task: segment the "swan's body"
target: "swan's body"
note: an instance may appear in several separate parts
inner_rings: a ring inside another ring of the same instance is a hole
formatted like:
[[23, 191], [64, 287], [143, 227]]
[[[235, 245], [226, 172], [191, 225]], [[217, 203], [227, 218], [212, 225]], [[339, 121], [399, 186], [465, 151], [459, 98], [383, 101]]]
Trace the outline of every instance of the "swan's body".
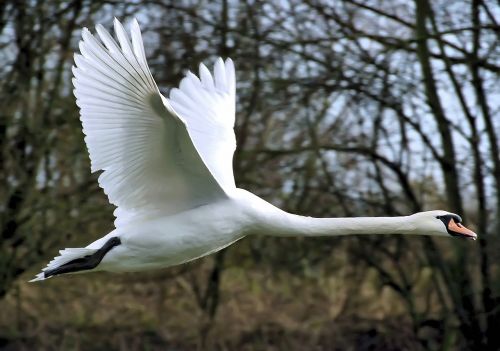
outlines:
[[173, 89], [168, 100], [160, 94], [147, 65], [139, 27], [135, 20], [132, 25], [132, 44], [120, 23], [115, 20], [115, 29], [120, 47], [101, 25], [96, 27], [103, 45], [85, 28], [80, 46], [81, 55], [75, 55], [74, 86], [93, 171], [103, 170], [98, 182], [116, 207], [116, 229], [84, 248], [63, 249], [34, 280], [42, 280], [58, 274], [95, 270], [115, 271], [139, 271], [177, 265], [217, 251], [248, 235], [259, 234], [282, 236], [326, 236], [360, 234], [386, 234], [457, 235], [475, 239], [476, 234], [461, 225], [459, 216], [443, 211], [430, 211], [402, 217], [316, 218], [297, 216], [283, 211], [247, 191], [236, 188], [232, 168], [232, 159], [236, 144], [233, 128], [235, 109], [235, 79], [233, 61], [219, 59], [215, 65], [213, 78], [205, 66], [200, 65], [200, 79], [189, 72], [177, 89]]

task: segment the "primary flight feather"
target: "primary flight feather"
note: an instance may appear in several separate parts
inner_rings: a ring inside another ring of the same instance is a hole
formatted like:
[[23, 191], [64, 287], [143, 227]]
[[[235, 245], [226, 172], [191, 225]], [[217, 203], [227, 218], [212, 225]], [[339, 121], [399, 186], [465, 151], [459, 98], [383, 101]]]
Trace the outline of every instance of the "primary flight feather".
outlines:
[[264, 234], [280, 236], [325, 236], [359, 234], [416, 234], [446, 236], [453, 235], [476, 239], [476, 234], [462, 226], [460, 216], [443, 211], [429, 211], [401, 217], [317, 218], [297, 216], [283, 211], [245, 190], [236, 188], [231, 164], [237, 141], [233, 129], [235, 121], [235, 70], [231, 59], [215, 61], [213, 74], [201, 63], [198, 77], [189, 71], [177, 90], [173, 88], [168, 99], [161, 95], [148, 67], [139, 26], [136, 20], [132, 21], [130, 38], [120, 22], [115, 19], [114, 26], [117, 42], [100, 24], [95, 27], [100, 41], [84, 27], [79, 47], [81, 54], [75, 54], [75, 62], [73, 83], [93, 172], [101, 170], [98, 181], [112, 204], [116, 205], [115, 230], [84, 248], [68, 248], [61, 251], [32, 281], [41, 280], [60, 274], [101, 270], [112, 271], [138, 271], [176, 265], [217, 251], [249, 234]]

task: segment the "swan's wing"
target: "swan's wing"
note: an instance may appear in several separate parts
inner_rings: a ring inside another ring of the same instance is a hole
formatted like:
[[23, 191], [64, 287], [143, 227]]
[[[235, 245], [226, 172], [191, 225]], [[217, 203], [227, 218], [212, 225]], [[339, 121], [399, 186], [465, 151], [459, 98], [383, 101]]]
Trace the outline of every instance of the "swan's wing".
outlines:
[[131, 31], [132, 43], [120, 23], [115, 19], [115, 30], [120, 46], [102, 26], [96, 26], [102, 44], [86, 29], [83, 30], [80, 46], [81, 55], [75, 54], [74, 85], [86, 142], [90, 156], [92, 171], [103, 170], [98, 182], [113, 204], [117, 205], [115, 225], [119, 226], [129, 222], [178, 212], [224, 198], [226, 194], [205, 164], [190, 137], [184, 122], [171, 108], [168, 101], [160, 94], [147, 65], [139, 26], [134, 19]]
[[204, 65], [200, 63], [199, 78], [191, 72], [187, 73], [186, 77], [182, 80], [178, 89], [172, 89], [169, 101], [176, 113], [182, 117], [186, 124], [193, 143], [210, 171], [222, 187], [227, 190], [235, 188], [232, 164], [233, 155], [236, 147], [236, 141], [234, 132], [235, 114], [235, 72], [233, 63], [231, 59], [223, 60], [219, 57], [214, 66], [214, 73], [213, 77]]

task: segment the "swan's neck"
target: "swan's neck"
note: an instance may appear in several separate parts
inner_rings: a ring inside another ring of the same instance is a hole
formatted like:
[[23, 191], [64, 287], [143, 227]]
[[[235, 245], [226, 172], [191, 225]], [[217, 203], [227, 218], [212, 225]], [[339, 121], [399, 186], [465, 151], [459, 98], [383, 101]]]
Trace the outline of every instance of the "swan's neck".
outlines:
[[258, 224], [254, 231], [258, 233], [277, 236], [329, 236], [363, 234], [429, 234], [427, 233], [422, 233], [409, 216], [391, 217], [371, 217], [337, 218], [317, 218], [307, 217], [291, 214], [284, 211], [250, 193], [244, 194], [245, 202], [250, 204]]
[[281, 221], [273, 225], [271, 229], [273, 235], [288, 236], [330, 236], [343, 235], [366, 234], [417, 234], [416, 229], [407, 216], [395, 217], [365, 217], [343, 218], [318, 218], [306, 217], [290, 214], [285, 212], [280, 215]]

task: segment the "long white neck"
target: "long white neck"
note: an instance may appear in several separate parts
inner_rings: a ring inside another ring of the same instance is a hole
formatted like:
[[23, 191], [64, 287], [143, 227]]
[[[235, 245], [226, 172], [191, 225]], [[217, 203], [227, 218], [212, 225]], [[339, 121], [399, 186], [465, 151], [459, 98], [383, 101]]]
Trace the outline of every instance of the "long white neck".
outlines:
[[280, 220], [268, 226], [269, 234], [279, 236], [332, 236], [343, 235], [366, 234], [417, 234], [416, 229], [407, 216], [395, 217], [364, 217], [342, 218], [322, 218], [304, 217], [284, 212], [279, 216]]
[[329, 236], [363, 234], [430, 234], [419, 230], [409, 216], [391, 217], [365, 217], [343, 218], [315, 218], [296, 215], [288, 213], [259, 198], [252, 194], [252, 210], [258, 218], [255, 232], [276, 236]]

